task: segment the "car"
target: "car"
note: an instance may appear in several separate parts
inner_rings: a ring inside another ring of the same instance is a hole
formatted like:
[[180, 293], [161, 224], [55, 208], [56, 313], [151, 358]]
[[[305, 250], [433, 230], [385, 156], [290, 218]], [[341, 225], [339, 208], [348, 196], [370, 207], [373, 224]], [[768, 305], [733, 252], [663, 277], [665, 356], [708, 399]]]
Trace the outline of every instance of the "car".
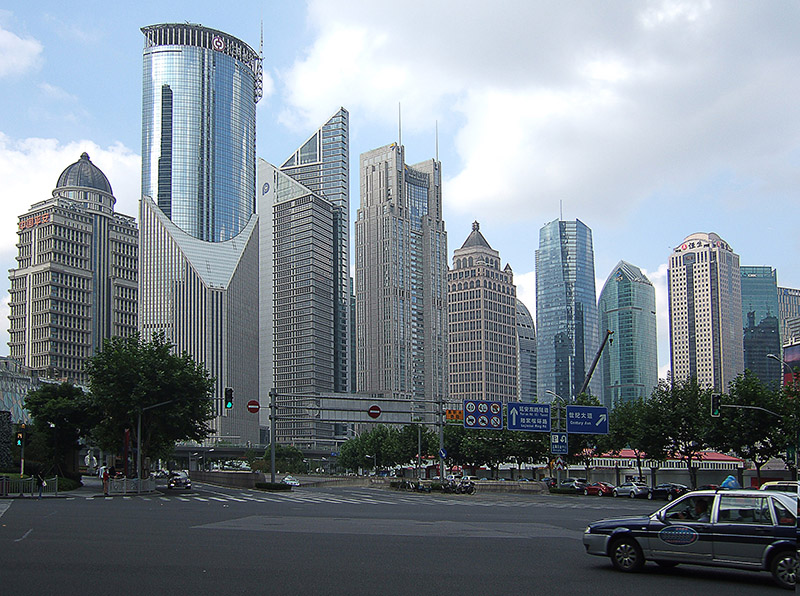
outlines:
[[556, 487], [557, 483], [557, 479], [552, 477], [543, 477], [540, 482], [544, 482], [548, 488], [552, 488]]
[[650, 489], [648, 493], [647, 498], [651, 500], [656, 499], [666, 499], [667, 501], [671, 501], [689, 491], [686, 485], [675, 483], [662, 483]]
[[633, 481], [628, 481], [616, 487], [613, 492], [613, 497], [618, 497], [620, 496], [634, 498], [645, 498], [649, 495], [650, 490], [645, 484]]
[[576, 478], [568, 477], [560, 483], [559, 488], [566, 489], [574, 489], [577, 493], [582, 493], [585, 486], [587, 482], [585, 478]]
[[586, 496], [594, 495], [602, 497], [602, 496], [613, 495], [614, 487], [612, 484], [604, 482], [595, 482], [584, 486], [583, 493]]
[[694, 491], [687, 493], [648, 516], [599, 520], [588, 525], [582, 538], [587, 554], [609, 557], [613, 566], [623, 572], [639, 571], [648, 560], [664, 567], [673, 567], [678, 564], [687, 564], [734, 568], [755, 571], [769, 571], [780, 586], [787, 589], [795, 589], [797, 569], [796, 538], [797, 496], [778, 491], [770, 492], [748, 489]]
[[167, 482], [167, 489], [182, 490], [191, 490], [192, 484], [188, 472], [184, 471], [174, 471], [170, 473]]
[[788, 492], [798, 494], [798, 481], [783, 480], [785, 481], [770, 481], [761, 485], [760, 490], [777, 491]]
[[297, 479], [290, 475], [287, 475], [282, 479], [282, 483], [286, 484], [290, 486], [299, 487], [300, 483]]

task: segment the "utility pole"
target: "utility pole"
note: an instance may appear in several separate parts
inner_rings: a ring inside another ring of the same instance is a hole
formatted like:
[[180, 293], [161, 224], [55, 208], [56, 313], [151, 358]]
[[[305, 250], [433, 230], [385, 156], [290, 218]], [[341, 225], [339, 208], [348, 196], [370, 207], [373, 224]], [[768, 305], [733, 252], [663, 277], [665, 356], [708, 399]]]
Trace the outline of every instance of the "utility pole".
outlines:
[[276, 431], [276, 404], [277, 390], [273, 388], [269, 391], [270, 403], [270, 450], [271, 472], [271, 483], [275, 484], [275, 453]]

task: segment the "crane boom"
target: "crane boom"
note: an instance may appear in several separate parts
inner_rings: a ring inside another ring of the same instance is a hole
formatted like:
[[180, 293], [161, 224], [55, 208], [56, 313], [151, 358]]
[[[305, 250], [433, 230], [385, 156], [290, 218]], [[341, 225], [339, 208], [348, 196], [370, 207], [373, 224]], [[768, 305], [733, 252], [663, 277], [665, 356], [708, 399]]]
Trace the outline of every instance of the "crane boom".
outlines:
[[602, 352], [611, 335], [614, 333], [612, 330], [606, 330], [606, 333], [600, 347], [597, 352], [580, 390], [577, 395], [583, 394], [586, 390], [596, 367]]

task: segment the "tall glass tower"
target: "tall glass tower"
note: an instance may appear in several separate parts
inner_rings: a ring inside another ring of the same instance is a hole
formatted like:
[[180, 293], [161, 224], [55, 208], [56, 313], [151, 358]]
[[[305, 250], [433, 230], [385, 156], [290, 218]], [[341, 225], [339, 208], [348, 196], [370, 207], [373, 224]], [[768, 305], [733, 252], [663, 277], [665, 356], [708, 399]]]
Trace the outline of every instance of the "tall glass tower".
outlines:
[[[552, 391], [566, 400], [574, 398], [581, 387], [599, 346], [593, 251], [591, 230], [580, 220], [570, 221], [554, 220], [540, 229], [539, 248], [536, 252], [536, 271], [537, 389], [540, 403], [552, 401]], [[591, 392], [597, 396], [600, 386], [599, 375], [595, 374], [590, 385]]]
[[612, 341], [606, 344], [600, 360], [600, 372], [602, 381], [602, 400], [607, 407], [612, 408], [619, 402], [648, 399], [658, 382], [655, 288], [638, 267], [621, 260], [609, 276], [600, 294], [598, 305], [600, 323], [599, 330], [602, 335], [607, 329], [613, 332]]
[[[258, 239], [255, 208], [255, 129], [256, 103], [261, 97], [261, 63], [259, 55], [245, 43], [225, 33], [193, 24], [161, 24], [144, 27], [142, 135], [142, 200], [140, 206], [141, 243], [140, 258], [140, 329], [145, 338], [162, 330], [179, 351], [185, 351], [205, 366], [216, 382], [214, 389], [217, 439], [240, 445], [259, 442], [258, 419], [246, 410], [247, 400], [258, 396]], [[234, 390], [234, 408], [223, 409], [222, 398], [227, 387]]]
[[768, 353], [780, 355], [781, 347], [777, 278], [776, 270], [768, 266], [740, 266], [743, 322], [745, 368], [754, 373], [763, 383], [777, 385], [781, 377], [781, 363], [773, 359], [767, 357]]

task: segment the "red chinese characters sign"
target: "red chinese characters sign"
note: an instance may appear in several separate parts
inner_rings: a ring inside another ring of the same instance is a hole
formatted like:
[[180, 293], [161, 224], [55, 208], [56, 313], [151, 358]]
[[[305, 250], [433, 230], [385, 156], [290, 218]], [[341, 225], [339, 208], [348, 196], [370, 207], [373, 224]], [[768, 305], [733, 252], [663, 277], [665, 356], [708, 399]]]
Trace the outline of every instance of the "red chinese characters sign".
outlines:
[[50, 213], [42, 213], [35, 216], [30, 217], [20, 220], [18, 226], [20, 231], [28, 228], [32, 228], [41, 224], [50, 222]]

